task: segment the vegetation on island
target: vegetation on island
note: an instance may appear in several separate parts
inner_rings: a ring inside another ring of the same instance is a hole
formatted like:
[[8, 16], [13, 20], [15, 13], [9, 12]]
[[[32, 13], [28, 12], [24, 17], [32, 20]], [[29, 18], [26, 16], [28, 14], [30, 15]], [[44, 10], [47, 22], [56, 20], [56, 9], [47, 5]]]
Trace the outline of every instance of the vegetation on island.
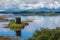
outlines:
[[30, 40], [60, 40], [60, 27], [55, 28], [57, 29], [51, 29], [43, 28], [40, 30], [36, 30], [32, 37], [27, 39]]
[[21, 24], [17, 24], [14, 20], [10, 21], [9, 25], [4, 28], [9, 28], [13, 30], [20, 30], [24, 28], [24, 27], [28, 25], [28, 22], [32, 22], [32, 20], [21, 21]]
[[9, 28], [13, 30], [20, 30], [24, 28], [24, 27], [28, 25], [28, 23], [27, 22], [23, 22], [20, 24], [15, 23], [14, 21], [10, 21], [9, 25], [4, 28]]

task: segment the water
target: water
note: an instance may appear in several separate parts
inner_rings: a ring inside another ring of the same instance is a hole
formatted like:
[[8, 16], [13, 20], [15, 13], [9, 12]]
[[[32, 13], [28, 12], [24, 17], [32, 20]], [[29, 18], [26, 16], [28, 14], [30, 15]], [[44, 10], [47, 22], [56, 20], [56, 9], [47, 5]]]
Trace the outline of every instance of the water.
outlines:
[[[15, 17], [19, 16], [23, 19], [21, 20], [33, 20], [33, 22], [29, 22], [29, 25], [27, 26], [23, 29], [22, 28], [22, 33], [21, 40], [27, 40], [27, 38], [32, 37], [32, 36], [35, 31], [36, 30], [40, 30], [41, 27], [46, 28], [55, 29], [56, 27], [60, 27], [60, 16], [24, 16], [12, 14], [2, 14], [1, 16], [5, 15], [8, 16], [9, 15], [11, 17], [6, 18], [10, 20], [15, 18]], [[10, 23], [8, 22], [0, 22], [0, 36], [6, 36], [15, 37], [16, 36], [14, 31], [9, 29], [3, 28], [5, 26]]]

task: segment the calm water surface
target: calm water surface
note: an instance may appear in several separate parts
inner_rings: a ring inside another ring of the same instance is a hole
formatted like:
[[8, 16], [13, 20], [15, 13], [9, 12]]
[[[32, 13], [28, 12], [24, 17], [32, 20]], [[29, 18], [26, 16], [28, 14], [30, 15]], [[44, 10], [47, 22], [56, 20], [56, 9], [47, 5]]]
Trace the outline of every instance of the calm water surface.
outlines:
[[[22, 18], [22, 22], [24, 20], [33, 20], [33, 22], [29, 22], [29, 25], [27, 26], [23, 29], [22, 28], [22, 33], [21, 40], [25, 40], [30, 37], [32, 36], [35, 31], [36, 30], [40, 30], [41, 27], [46, 28], [55, 29], [53, 28], [60, 27], [60, 16], [24, 16], [12, 14], [0, 14], [0, 16], [5, 16], [3, 15], [10, 16], [9, 18], [6, 18], [10, 20], [16, 18], [14, 17], [20, 16]], [[0, 36], [6, 36], [15, 37], [16, 36], [14, 31], [9, 29], [10, 28], [2, 28], [8, 24], [10, 23], [8, 22], [0, 22]]]

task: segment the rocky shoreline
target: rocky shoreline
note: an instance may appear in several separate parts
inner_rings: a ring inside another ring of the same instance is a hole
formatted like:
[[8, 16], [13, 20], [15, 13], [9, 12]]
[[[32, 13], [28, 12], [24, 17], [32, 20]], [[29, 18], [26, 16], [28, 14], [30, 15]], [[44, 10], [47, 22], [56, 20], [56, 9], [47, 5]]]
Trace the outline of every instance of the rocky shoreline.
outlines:
[[7, 37], [0, 36], [0, 40], [13, 40], [11, 38]]
[[9, 20], [4, 18], [8, 18], [9, 17], [1, 16], [0, 16], [0, 22], [7, 22]]

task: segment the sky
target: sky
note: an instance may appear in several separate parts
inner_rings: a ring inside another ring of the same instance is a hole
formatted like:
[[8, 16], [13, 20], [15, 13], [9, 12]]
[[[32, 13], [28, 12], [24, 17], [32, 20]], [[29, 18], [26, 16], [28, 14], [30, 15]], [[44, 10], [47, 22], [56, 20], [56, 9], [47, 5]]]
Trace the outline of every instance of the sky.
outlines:
[[23, 10], [32, 9], [45, 8], [52, 9], [56, 9], [60, 8], [60, 0], [0, 0], [0, 11], [11, 9], [18, 10]]

